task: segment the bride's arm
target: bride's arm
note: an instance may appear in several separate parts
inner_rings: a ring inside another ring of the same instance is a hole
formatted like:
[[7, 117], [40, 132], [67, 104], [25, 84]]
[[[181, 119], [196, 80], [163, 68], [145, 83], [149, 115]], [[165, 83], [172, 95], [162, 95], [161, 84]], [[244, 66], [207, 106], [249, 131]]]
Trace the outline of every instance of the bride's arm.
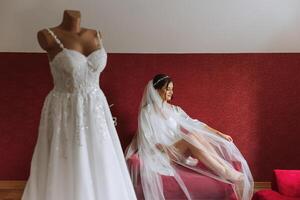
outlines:
[[200, 124], [201, 125], [209, 131], [212, 132], [217, 135], [224, 138], [225, 139], [231, 142], [232, 141], [234, 140], [231, 137], [231, 136], [225, 134], [211, 127], [204, 123], [199, 121], [200, 120], [190, 118], [187, 113], [186, 113], [178, 106], [177, 105], [177, 110], [181, 115], [187, 119], [188, 119]]
[[231, 142], [232, 141], [233, 141], [232, 137], [221, 132], [207, 125], [206, 125], [205, 129], [206, 128], [210, 131], [216, 134], [217, 135], [218, 135]]
[[174, 107], [176, 108], [176, 110], [180, 115], [180, 116], [193, 123], [196, 123], [201, 126], [205, 126], [203, 127], [207, 126], [206, 124], [196, 119], [191, 118], [185, 111], [178, 106]]

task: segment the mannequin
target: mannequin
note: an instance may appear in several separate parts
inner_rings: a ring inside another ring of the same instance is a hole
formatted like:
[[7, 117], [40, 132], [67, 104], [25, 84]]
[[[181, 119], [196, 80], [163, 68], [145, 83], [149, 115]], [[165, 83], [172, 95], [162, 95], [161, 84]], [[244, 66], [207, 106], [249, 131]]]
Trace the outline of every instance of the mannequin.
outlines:
[[107, 63], [107, 54], [98, 31], [80, 27], [81, 16], [79, 11], [65, 10], [62, 22], [59, 26], [39, 31], [37, 35], [40, 46], [49, 53], [49, 66], [52, 77], [53, 87], [46, 97], [42, 108], [37, 140], [31, 162], [30, 174], [21, 200], [98, 200], [102, 199], [109, 200], [136, 200], [136, 197], [118, 136], [107, 100], [99, 84], [99, 78]]
[[[57, 36], [62, 42], [67, 49], [71, 49], [77, 51], [85, 56], [87, 56], [94, 51], [101, 48], [101, 44], [97, 38], [97, 31], [90, 29], [84, 28], [80, 26], [81, 19], [81, 15], [80, 11], [74, 10], [65, 10], [63, 15], [63, 19], [60, 25], [56, 26], [57, 27], [50, 28]], [[51, 61], [57, 53], [61, 51], [61, 49], [54, 39], [49, 33], [46, 29], [44, 29], [39, 31], [37, 35], [38, 41], [42, 49], [48, 52], [48, 55]], [[103, 37], [100, 35], [101, 39]]]

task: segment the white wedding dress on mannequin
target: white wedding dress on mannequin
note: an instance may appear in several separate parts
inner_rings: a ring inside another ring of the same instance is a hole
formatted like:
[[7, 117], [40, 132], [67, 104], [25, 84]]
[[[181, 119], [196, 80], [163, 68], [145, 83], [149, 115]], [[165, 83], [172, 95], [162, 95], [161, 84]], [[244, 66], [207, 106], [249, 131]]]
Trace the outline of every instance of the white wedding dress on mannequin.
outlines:
[[[39, 128], [39, 133], [31, 164], [30, 176], [23, 195], [22, 200], [135, 200], [136, 198], [118, 137], [106, 98], [99, 86], [99, 76], [106, 64], [107, 58], [107, 54], [103, 46], [86, 56], [77, 51], [65, 48], [52, 30], [47, 29], [49, 33], [53, 36], [62, 49], [50, 62], [51, 72], [53, 76], [54, 86], [46, 98], [42, 110]], [[101, 39], [98, 33], [98, 38], [101, 44]]]

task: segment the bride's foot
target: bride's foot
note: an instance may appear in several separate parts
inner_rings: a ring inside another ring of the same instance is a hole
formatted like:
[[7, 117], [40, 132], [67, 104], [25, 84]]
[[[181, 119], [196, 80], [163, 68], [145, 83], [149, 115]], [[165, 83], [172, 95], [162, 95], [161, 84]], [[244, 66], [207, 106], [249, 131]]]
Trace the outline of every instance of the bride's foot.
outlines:
[[229, 168], [225, 169], [225, 178], [234, 183], [236, 183], [243, 182], [244, 178], [244, 174], [234, 169], [227, 169]]
[[194, 157], [189, 156], [188, 158], [184, 159], [184, 161], [183, 162], [187, 165], [194, 167], [197, 166], [198, 162], [198, 159], [192, 158]]
[[244, 190], [244, 183], [245, 175], [242, 173], [234, 169], [226, 169], [225, 171], [226, 177], [226, 179], [233, 183], [234, 185], [234, 189], [236, 194], [238, 198], [238, 199], [242, 199]]
[[244, 175], [242, 175], [242, 178], [236, 182], [233, 184], [235, 184], [234, 188], [235, 188], [236, 195], [238, 196], [238, 199], [243, 199], [244, 187]]

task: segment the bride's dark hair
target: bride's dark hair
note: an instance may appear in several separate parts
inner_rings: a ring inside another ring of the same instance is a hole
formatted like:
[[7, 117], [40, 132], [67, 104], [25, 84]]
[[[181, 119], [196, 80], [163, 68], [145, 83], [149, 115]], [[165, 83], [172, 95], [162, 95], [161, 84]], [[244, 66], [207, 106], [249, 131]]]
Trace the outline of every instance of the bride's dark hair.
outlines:
[[172, 82], [173, 82], [171, 78], [168, 75], [164, 74], [158, 74], [154, 76], [153, 81], [153, 87], [156, 89], [160, 89], [165, 85], [167, 85], [167, 87], [169, 83]]

